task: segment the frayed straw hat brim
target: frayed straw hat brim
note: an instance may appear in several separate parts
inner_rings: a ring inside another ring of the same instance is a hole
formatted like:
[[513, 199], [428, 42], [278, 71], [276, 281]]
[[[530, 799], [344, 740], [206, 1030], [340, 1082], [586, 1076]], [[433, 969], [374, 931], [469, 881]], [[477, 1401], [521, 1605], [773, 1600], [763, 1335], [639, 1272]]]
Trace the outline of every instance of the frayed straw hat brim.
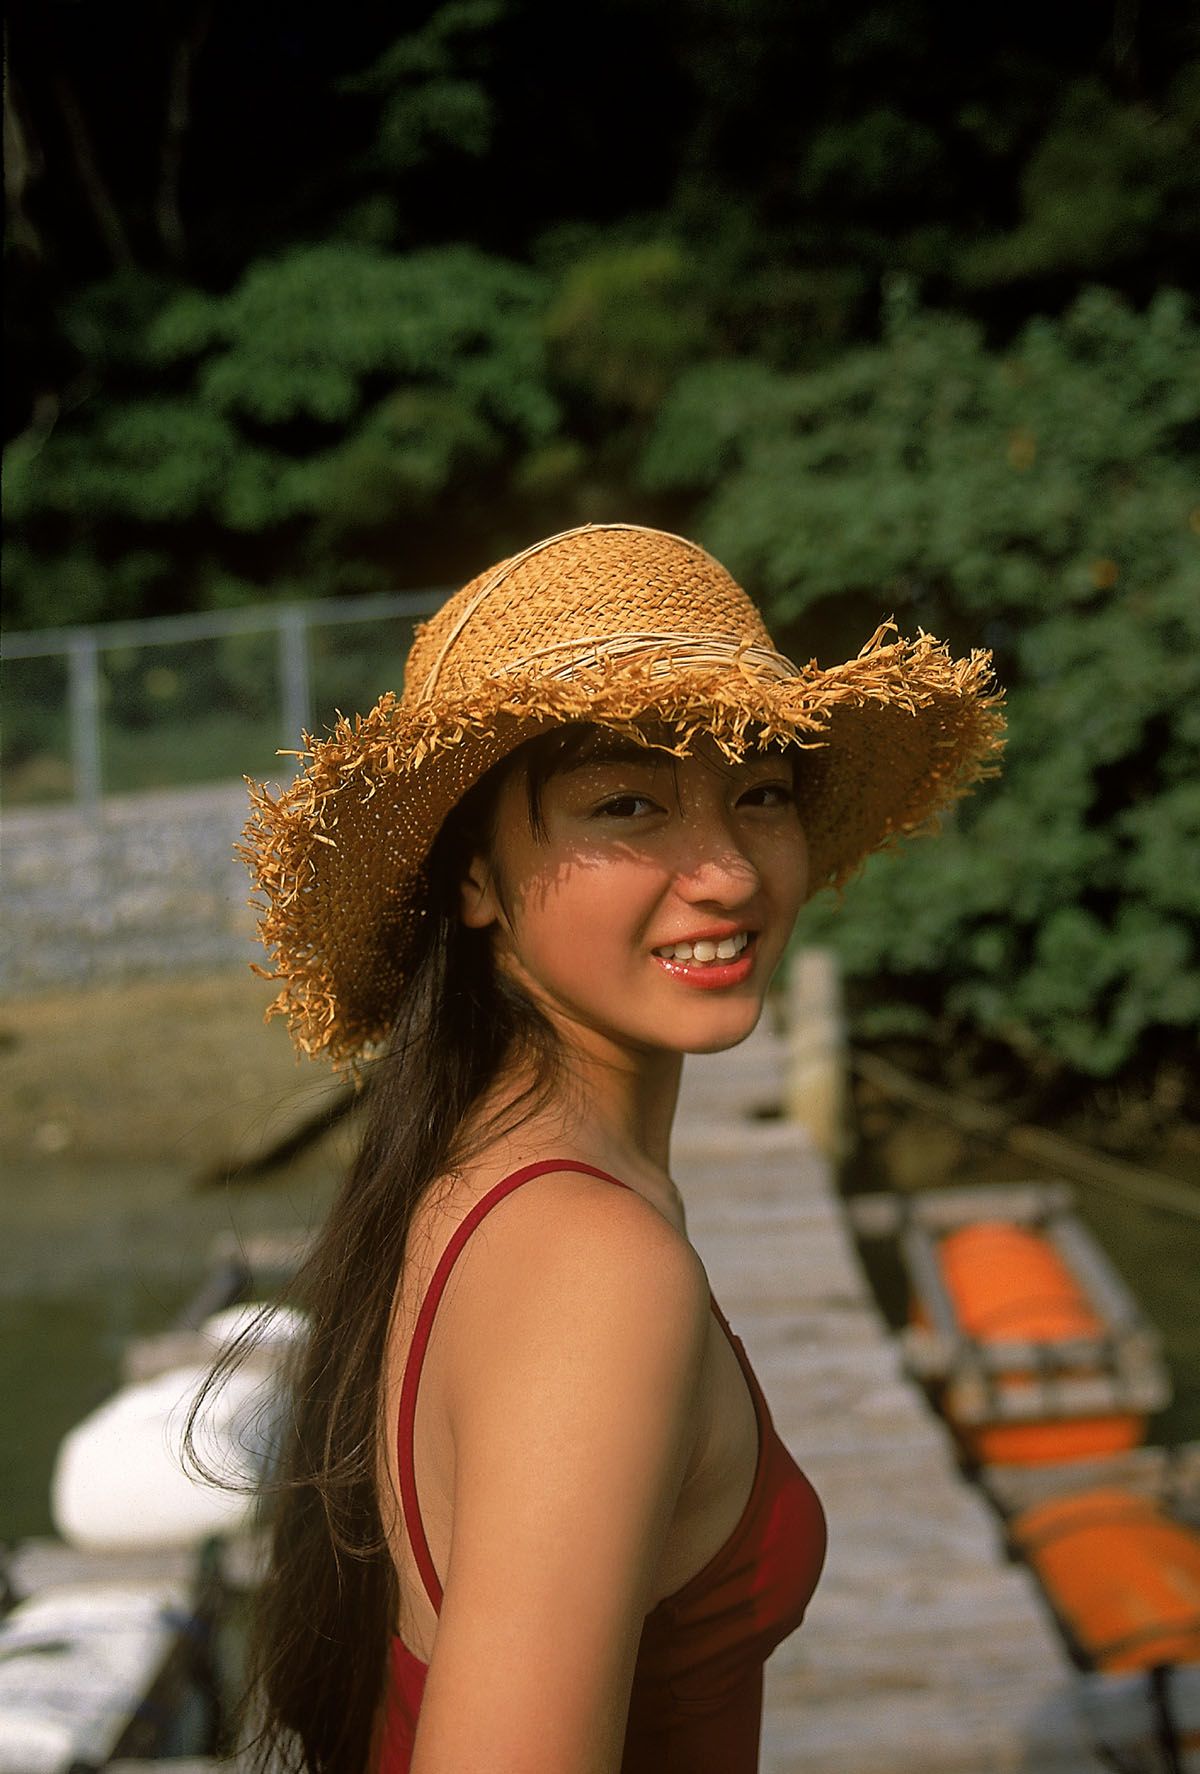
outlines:
[[855, 659], [824, 670], [813, 664], [781, 680], [758, 670], [752, 650], [719, 664], [694, 665], [652, 656], [598, 658], [567, 678], [506, 669], [422, 703], [387, 693], [367, 716], [340, 720], [327, 738], [307, 743], [298, 777], [279, 793], [251, 783], [252, 810], [241, 850], [263, 898], [259, 932], [275, 956], [270, 978], [282, 984], [267, 1014], [284, 1014], [299, 1049], [352, 1065], [392, 1027], [420, 937], [422, 866], [448, 812], [483, 773], [534, 733], [572, 721], [596, 723], [638, 739], [648, 722], [674, 729], [680, 754], [708, 735], [732, 761], [750, 744], [793, 743], [806, 751], [797, 775], [799, 805], [811, 855], [809, 893], [843, 885], [868, 855], [910, 834], [936, 830], [938, 815], [982, 777], [996, 774], [1004, 723], [986, 651], [956, 660], [930, 635], [888, 641], [885, 622]]

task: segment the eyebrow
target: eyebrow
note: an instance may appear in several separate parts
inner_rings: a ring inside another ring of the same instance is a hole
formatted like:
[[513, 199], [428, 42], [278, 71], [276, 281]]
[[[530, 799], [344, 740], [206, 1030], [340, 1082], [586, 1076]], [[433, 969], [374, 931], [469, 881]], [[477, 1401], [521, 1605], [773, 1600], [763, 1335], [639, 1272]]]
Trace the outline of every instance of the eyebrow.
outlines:
[[652, 748], [642, 747], [633, 742], [624, 743], [615, 742], [594, 750], [570, 764], [562, 767], [559, 773], [565, 775], [574, 774], [597, 765], [647, 763], [660, 765], [670, 760], [671, 754]]

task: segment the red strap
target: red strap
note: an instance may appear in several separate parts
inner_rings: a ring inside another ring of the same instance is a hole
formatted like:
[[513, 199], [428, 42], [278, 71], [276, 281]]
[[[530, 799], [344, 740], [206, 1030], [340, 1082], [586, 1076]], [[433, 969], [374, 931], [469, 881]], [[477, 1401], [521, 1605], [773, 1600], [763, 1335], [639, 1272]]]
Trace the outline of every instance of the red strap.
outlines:
[[522, 1168], [502, 1179], [477, 1202], [456, 1229], [443, 1252], [417, 1318], [403, 1378], [399, 1412], [398, 1457], [402, 1509], [414, 1556], [435, 1610], [439, 1615], [443, 1592], [432, 1562], [420, 1517], [413, 1463], [413, 1440], [417, 1391], [422, 1364], [437, 1307], [454, 1262], [474, 1229], [495, 1204], [526, 1181], [550, 1171], [582, 1172], [630, 1188], [608, 1173], [585, 1163], [551, 1158]]

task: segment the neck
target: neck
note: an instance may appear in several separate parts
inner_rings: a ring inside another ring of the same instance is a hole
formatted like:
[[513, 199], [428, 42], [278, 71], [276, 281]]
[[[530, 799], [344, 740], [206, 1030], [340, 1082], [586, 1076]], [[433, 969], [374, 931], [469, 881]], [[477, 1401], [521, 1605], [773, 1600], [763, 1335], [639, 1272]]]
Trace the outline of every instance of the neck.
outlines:
[[591, 1053], [576, 1060], [576, 1074], [568, 1091], [564, 1129], [596, 1149], [604, 1151], [613, 1162], [603, 1165], [621, 1175], [620, 1164], [634, 1174], [669, 1184], [669, 1148], [682, 1071], [683, 1055], [677, 1052], [662, 1049], [636, 1053], [620, 1050], [599, 1055]]
[[[496, 1144], [497, 1155], [527, 1154], [533, 1147], [543, 1147], [547, 1156], [571, 1157], [609, 1172], [635, 1189], [675, 1223], [683, 1227], [683, 1202], [669, 1172], [669, 1147], [682, 1070], [683, 1054], [668, 1049], [634, 1050], [606, 1041], [589, 1030], [587, 1039], [568, 1039], [568, 1073], [549, 1105]], [[512, 1101], [531, 1081], [527, 1070], [499, 1079], [482, 1107], [488, 1115]]]

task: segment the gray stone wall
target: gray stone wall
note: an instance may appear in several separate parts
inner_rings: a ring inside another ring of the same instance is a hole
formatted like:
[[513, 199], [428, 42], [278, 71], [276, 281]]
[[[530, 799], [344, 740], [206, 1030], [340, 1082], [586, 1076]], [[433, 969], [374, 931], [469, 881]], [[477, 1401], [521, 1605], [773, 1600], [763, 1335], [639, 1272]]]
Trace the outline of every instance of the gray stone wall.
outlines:
[[0, 992], [15, 994], [155, 972], [232, 965], [262, 956], [254, 935], [254, 914], [247, 904], [250, 878], [231, 850], [249, 810], [244, 785], [224, 784], [107, 798], [94, 813], [70, 807], [17, 810], [0, 816], [0, 890], [3, 912], [0, 934]]

